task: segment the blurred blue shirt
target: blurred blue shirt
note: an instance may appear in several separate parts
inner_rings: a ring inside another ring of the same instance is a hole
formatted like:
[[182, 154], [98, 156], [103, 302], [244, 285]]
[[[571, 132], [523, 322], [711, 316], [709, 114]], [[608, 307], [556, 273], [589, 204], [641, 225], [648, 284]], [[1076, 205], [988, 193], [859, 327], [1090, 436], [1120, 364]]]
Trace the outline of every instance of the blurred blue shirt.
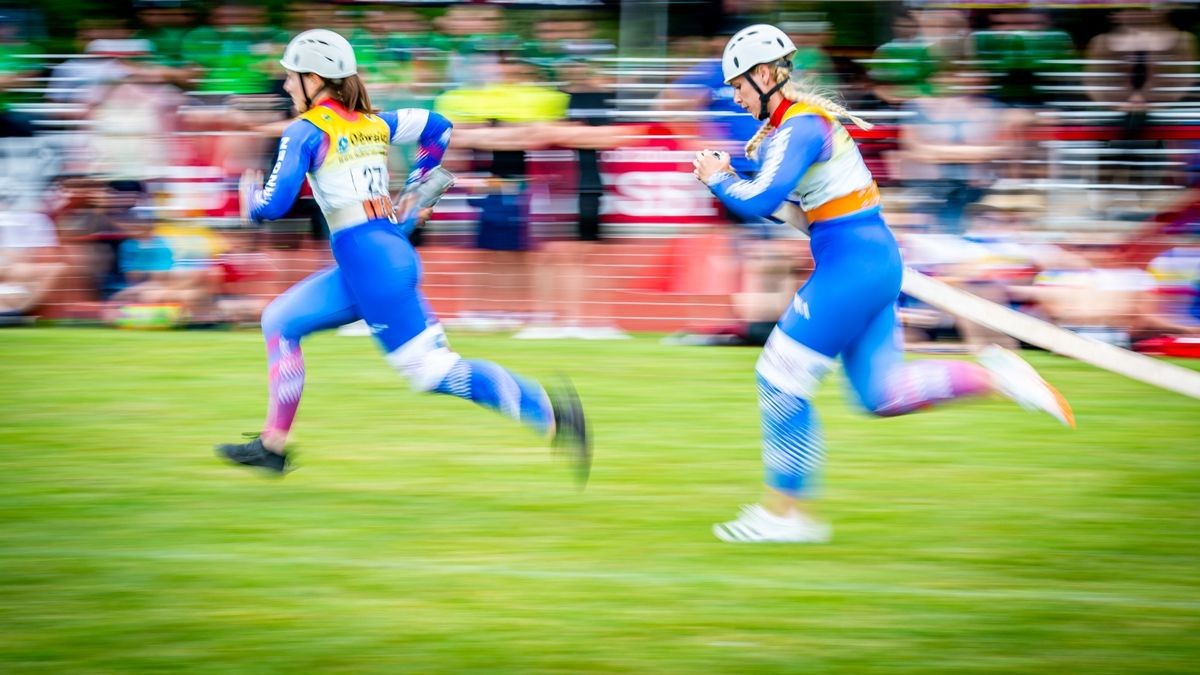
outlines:
[[[734, 101], [734, 92], [732, 87], [724, 83], [720, 60], [714, 60], [697, 65], [674, 84], [702, 88], [708, 91], [708, 101], [707, 112], [714, 113], [714, 117], [705, 123], [705, 134], [710, 137], [722, 140], [731, 140], [743, 145], [757, 132], [762, 123], [749, 114]], [[753, 173], [757, 168], [755, 163], [747, 159], [739, 148], [737, 152], [731, 152], [731, 163], [734, 170], [742, 174]]]

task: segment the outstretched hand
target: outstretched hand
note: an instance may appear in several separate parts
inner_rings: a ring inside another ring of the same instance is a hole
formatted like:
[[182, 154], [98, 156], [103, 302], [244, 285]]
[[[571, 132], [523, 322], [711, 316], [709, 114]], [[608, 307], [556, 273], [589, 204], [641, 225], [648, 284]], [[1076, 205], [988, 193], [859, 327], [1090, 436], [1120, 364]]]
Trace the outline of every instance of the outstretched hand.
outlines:
[[693, 162], [694, 169], [693, 173], [696, 178], [702, 182], [707, 183], [712, 176], [719, 173], [733, 173], [730, 158], [727, 153], [705, 149], [698, 152]]
[[428, 221], [432, 214], [432, 207], [421, 207], [418, 203], [419, 195], [412, 191], [399, 193], [394, 202], [396, 212], [399, 218], [402, 222], [411, 217], [415, 217], [415, 227], [419, 227]]
[[398, 193], [394, 200], [394, 204], [395, 210], [401, 219], [407, 218], [409, 214], [417, 205], [417, 196], [414, 191], [410, 190]]

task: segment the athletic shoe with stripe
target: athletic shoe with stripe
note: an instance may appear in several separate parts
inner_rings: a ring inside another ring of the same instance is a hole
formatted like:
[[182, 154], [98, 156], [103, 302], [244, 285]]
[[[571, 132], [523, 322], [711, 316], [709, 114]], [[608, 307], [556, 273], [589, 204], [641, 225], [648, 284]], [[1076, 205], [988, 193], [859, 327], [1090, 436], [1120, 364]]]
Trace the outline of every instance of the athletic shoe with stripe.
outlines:
[[1016, 354], [997, 345], [991, 345], [980, 352], [978, 362], [991, 373], [995, 384], [1000, 393], [1009, 398], [1025, 409], [1046, 412], [1067, 426], [1075, 428], [1075, 421], [1072, 409], [1066, 399], [1051, 385], [1040, 376], [1033, 367]]
[[796, 512], [783, 516], [774, 514], [760, 504], [744, 505], [738, 519], [713, 525], [713, 533], [720, 540], [732, 543], [824, 543], [830, 540], [832, 533], [831, 527], [827, 524], [814, 520]]

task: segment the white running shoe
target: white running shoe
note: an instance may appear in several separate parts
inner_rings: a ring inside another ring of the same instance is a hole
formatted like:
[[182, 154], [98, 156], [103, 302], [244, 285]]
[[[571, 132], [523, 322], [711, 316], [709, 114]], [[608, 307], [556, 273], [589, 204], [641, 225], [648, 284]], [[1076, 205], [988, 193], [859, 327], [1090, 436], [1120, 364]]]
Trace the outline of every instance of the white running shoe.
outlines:
[[978, 362], [989, 371], [999, 392], [1027, 410], [1043, 411], [1053, 416], [1065, 425], [1075, 428], [1075, 421], [1072, 409], [1066, 399], [1052, 386], [1039, 375], [1033, 367], [1016, 354], [997, 345], [991, 345], [978, 353]]
[[795, 512], [788, 516], [777, 516], [759, 504], [743, 506], [739, 517], [735, 520], [713, 525], [713, 534], [724, 542], [739, 543], [824, 543], [830, 540], [832, 531], [829, 525], [814, 520]]

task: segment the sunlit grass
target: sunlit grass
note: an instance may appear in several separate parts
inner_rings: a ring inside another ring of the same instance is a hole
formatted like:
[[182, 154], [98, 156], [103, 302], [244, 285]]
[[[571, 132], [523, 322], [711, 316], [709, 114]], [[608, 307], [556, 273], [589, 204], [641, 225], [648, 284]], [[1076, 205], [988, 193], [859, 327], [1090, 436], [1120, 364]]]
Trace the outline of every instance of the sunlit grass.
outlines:
[[540, 440], [514, 424], [457, 400], [413, 394], [381, 359], [368, 339], [322, 335], [305, 343], [309, 382], [295, 435], [300, 470], [278, 481], [218, 463], [210, 447], [258, 428], [265, 406], [264, 348], [254, 333], [16, 329], [0, 334], [0, 672], [110, 672], [768, 672], [1194, 672], [1200, 660], [1200, 404], [1046, 353], [1027, 355], [1076, 404], [1077, 432], [997, 399], [891, 420], [868, 419], [845, 405], [836, 375], [818, 400], [831, 451], [822, 508], [837, 530], [831, 545], [734, 547], [713, 540], [708, 527], [759, 495], [758, 424], [753, 375], [755, 349], [664, 347], [652, 338], [610, 343], [512, 341], [504, 337], [451, 336], [462, 354], [494, 359], [530, 376], [572, 375], [596, 429], [596, 463], [590, 488], [580, 495]]

